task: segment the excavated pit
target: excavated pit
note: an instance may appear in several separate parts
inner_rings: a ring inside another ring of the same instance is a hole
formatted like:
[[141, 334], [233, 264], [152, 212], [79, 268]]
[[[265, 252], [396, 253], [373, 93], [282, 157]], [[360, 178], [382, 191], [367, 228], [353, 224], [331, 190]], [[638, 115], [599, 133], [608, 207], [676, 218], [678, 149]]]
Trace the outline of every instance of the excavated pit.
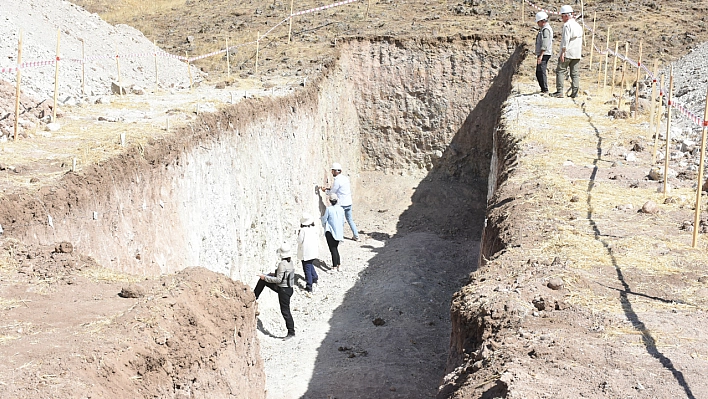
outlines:
[[[396, 233], [389, 234], [366, 228], [366, 234], [383, 243], [356, 283], [346, 294], [343, 303], [370, 303], [368, 307], [341, 306], [333, 311], [329, 330], [320, 345], [313, 369], [304, 397], [434, 397], [442, 375], [458, 361], [454, 344], [471, 333], [450, 326], [449, 297], [466, 282], [465, 276], [477, 267], [488, 195], [502, 178], [508, 141], [496, 130], [502, 104], [510, 92], [512, 79], [526, 48], [508, 37], [471, 36], [433, 39], [355, 38], [340, 44], [338, 60], [328, 64], [322, 77], [290, 97], [246, 101], [214, 114], [204, 115], [171, 139], [154, 142], [77, 174], [69, 173], [55, 186], [42, 188], [38, 193], [17, 193], [0, 198], [0, 221], [7, 235], [31, 244], [50, 245], [69, 240], [77, 251], [112, 269], [143, 275], [171, 273], [192, 266], [200, 266], [252, 285], [253, 276], [269, 268], [276, 248], [285, 240], [293, 242], [301, 213], [320, 214], [322, 205], [315, 189], [326, 178], [331, 161], [343, 163], [367, 206], [399, 194], [382, 192], [364, 194], [364, 190], [383, 187], [374, 183], [398, 176], [417, 182], [408, 207], [397, 216]], [[433, 325], [415, 312], [401, 313], [398, 326], [393, 317], [387, 330], [350, 325], [353, 316], [366, 320], [403, 304], [441, 315]], [[403, 259], [414, 264], [420, 253], [451, 252], [444, 265], [416, 264], [418, 275], [400, 276], [401, 285], [390, 285], [390, 267]], [[361, 337], [355, 345], [368, 354], [346, 365], [332, 361], [329, 350], [339, 347], [342, 337]], [[403, 338], [428, 349], [403, 356], [398, 340]], [[427, 306], [426, 298], [436, 289], [444, 290], [446, 301]], [[488, 227], [482, 247], [485, 253], [495, 252], [493, 231]], [[275, 309], [274, 298], [262, 300], [261, 307]], [[422, 287], [410, 282], [420, 280], [420, 272], [428, 279]], [[425, 357], [412, 364], [409, 356]], [[414, 249], [423, 236], [426, 245]], [[446, 358], [452, 341], [453, 354]]]

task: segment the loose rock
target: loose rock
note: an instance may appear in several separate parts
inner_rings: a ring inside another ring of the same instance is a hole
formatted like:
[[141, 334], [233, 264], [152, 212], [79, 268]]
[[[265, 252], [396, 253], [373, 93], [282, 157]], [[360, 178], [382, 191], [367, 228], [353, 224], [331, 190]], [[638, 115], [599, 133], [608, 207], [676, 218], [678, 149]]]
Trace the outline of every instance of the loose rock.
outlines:
[[564, 285], [563, 279], [559, 278], [551, 278], [547, 284], [547, 287], [553, 290], [559, 290], [563, 289]]
[[649, 200], [642, 206], [641, 211], [644, 213], [651, 214], [655, 214], [659, 212], [659, 208], [657, 204], [650, 200]]
[[145, 296], [145, 292], [143, 288], [137, 285], [132, 284], [126, 287], [122, 287], [121, 291], [119, 294], [120, 297], [125, 298], [140, 298]]
[[73, 245], [69, 242], [64, 241], [60, 243], [55, 246], [55, 252], [60, 253], [72, 253], [73, 251]]

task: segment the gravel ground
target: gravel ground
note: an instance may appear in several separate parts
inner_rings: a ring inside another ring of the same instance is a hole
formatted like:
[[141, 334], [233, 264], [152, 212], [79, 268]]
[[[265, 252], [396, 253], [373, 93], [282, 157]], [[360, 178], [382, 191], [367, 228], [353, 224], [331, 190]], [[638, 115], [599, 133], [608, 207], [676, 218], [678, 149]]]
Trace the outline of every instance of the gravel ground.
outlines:
[[[70, 59], [82, 59], [82, 41], [84, 41], [86, 58], [90, 59], [86, 65], [86, 95], [103, 95], [111, 93], [111, 83], [118, 80], [118, 67], [114, 55], [121, 54], [120, 77], [124, 86], [133, 85], [144, 88], [154, 88], [155, 76], [155, 46], [139, 31], [126, 25], [112, 26], [104, 21], [96, 14], [92, 14], [77, 6], [63, 0], [5, 0], [2, 5], [2, 15], [0, 19], [0, 68], [16, 67], [17, 61], [17, 48], [19, 32], [23, 31], [22, 62], [52, 61], [56, 56], [57, 30], [61, 30], [60, 51], [61, 61], [59, 75], [59, 98], [62, 103], [81, 96], [82, 90], [81, 80], [82, 72], [81, 62]], [[54, 89], [54, 66], [50, 65], [26, 68], [22, 72], [22, 91], [38, 100], [52, 98]], [[157, 59], [161, 87], [178, 89], [189, 87], [189, 75], [183, 62], [173, 58], [161, 57]], [[0, 74], [0, 78], [15, 84], [16, 72]], [[192, 73], [195, 81], [202, 80], [203, 74], [193, 67]], [[1, 115], [10, 110], [0, 110]]]

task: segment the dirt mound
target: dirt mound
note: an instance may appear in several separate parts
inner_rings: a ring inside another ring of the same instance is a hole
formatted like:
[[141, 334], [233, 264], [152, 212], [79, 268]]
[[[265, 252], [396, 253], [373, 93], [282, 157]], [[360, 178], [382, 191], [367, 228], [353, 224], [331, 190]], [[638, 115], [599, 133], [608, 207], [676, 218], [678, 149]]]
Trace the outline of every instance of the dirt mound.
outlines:
[[7, 321], [0, 329], [0, 357], [7, 360], [0, 374], [0, 396], [22, 398], [49, 396], [56, 398], [85, 397], [207, 397], [241, 397], [263, 397], [265, 379], [255, 331], [255, 298], [247, 287], [206, 269], [190, 268], [174, 275], [148, 280], [114, 273], [96, 266], [92, 260], [74, 252], [69, 243], [60, 243], [54, 247], [27, 247], [15, 241], [4, 240], [0, 262], [0, 318]]

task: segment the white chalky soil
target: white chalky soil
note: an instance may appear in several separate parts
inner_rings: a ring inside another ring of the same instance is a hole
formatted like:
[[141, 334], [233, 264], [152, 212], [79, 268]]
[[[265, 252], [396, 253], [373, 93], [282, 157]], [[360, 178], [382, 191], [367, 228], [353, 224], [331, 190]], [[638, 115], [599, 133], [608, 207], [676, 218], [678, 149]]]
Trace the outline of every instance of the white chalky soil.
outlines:
[[[416, 220], [416, 206], [411, 206], [411, 196], [421, 181], [411, 177], [394, 177], [375, 172], [362, 173], [359, 187], [355, 193], [354, 215], [357, 227], [365, 232], [360, 242], [352, 241], [350, 231], [345, 226], [345, 242], [341, 243], [342, 272], [330, 271], [331, 259], [323, 237], [321, 242], [320, 257], [328, 266], [317, 268], [319, 279], [318, 291], [310, 298], [304, 292], [304, 274], [299, 263], [295, 268], [300, 277], [291, 304], [297, 338], [284, 342], [279, 339], [287, 333], [278, 307], [276, 294], [266, 288], [259, 301], [259, 337], [266, 368], [268, 398], [434, 398], [443, 373], [448, 351], [450, 330], [449, 311], [451, 295], [462, 285], [477, 259], [479, 241], [459, 239], [444, 239], [431, 232], [397, 231], [397, 224], [403, 212], [407, 212], [406, 220]], [[385, 325], [377, 326], [372, 321], [377, 318], [383, 319]]]

